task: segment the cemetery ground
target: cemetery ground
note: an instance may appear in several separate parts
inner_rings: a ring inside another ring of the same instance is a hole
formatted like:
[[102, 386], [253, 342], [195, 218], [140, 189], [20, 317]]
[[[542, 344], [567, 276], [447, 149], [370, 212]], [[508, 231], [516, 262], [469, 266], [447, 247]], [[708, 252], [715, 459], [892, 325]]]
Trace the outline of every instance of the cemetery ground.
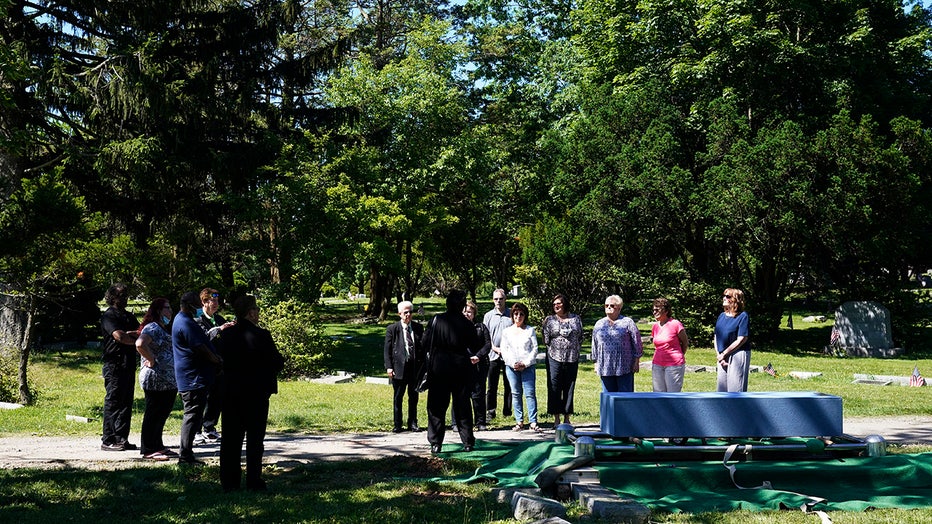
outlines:
[[[214, 449], [207, 454], [208, 466], [198, 469], [173, 464], [125, 463], [115, 467], [88, 459], [86, 466], [8, 467], [0, 472], [0, 522], [130, 520], [160, 522], [512, 522], [509, 505], [498, 502], [490, 486], [435, 481], [439, 478], [473, 472], [477, 464], [454, 452], [431, 458], [423, 433], [403, 435], [409, 450], [334, 460], [297, 455], [266, 457], [270, 493], [221, 493]], [[280, 393], [272, 398], [269, 426], [270, 439], [314, 437], [343, 440], [354, 434], [391, 435], [391, 387], [366, 382], [366, 376], [384, 376], [381, 353], [385, 324], [350, 322], [360, 305], [341, 302], [324, 308], [330, 334], [343, 340], [340, 351], [330, 357], [331, 369], [355, 373], [356, 380], [342, 384], [324, 384], [308, 381], [281, 382]], [[758, 391], [817, 391], [842, 397], [846, 421], [885, 420], [891, 423], [932, 418], [932, 388], [854, 384], [854, 374], [908, 376], [915, 366], [932, 375], [932, 357], [911, 354], [899, 359], [860, 359], [832, 357], [820, 354], [829, 337], [830, 323], [803, 324], [796, 315], [796, 330], [784, 330], [774, 347], [754, 347], [752, 366], [774, 365], [778, 376], [752, 372], [748, 389]], [[103, 389], [97, 350], [90, 349], [38, 353], [29, 372], [38, 395], [35, 405], [13, 410], [0, 410], [0, 438], [26, 446], [54, 437], [62, 448], [89, 445], [88, 458], [96, 453]], [[798, 511], [683, 514], [654, 513], [650, 522], [738, 523], [751, 522], [815, 522], [817, 518]], [[577, 384], [575, 425], [597, 426], [599, 383], [590, 362], [582, 363]], [[932, 510], [882, 510], [867, 512], [831, 512], [833, 522], [932, 522]], [[712, 365], [715, 359], [707, 341], [696, 340], [686, 357], [689, 365]], [[687, 373], [684, 391], [714, 391], [714, 372]], [[499, 417], [479, 439], [510, 436], [511, 421]], [[179, 402], [166, 427], [166, 444], [176, 445], [181, 415]], [[919, 445], [890, 444], [889, 453], [918, 453], [932, 451], [932, 438]], [[142, 392], [137, 389], [131, 440], [137, 443], [143, 408]], [[586, 510], [574, 502], [567, 505], [570, 522], [587, 521]], [[650, 391], [650, 371], [636, 375], [636, 391]], [[546, 398], [543, 369], [538, 369], [538, 395], [541, 406]], [[822, 373], [809, 379], [792, 378], [791, 371]], [[457, 449], [457, 437], [447, 433], [448, 448]], [[90, 418], [90, 423], [67, 420], [67, 415]], [[429, 303], [427, 315], [439, 310], [439, 303]], [[596, 317], [586, 315], [586, 327], [590, 329]], [[421, 398], [422, 426], [427, 425]], [[925, 427], [920, 434], [930, 435], [932, 428]], [[643, 362], [651, 360], [648, 346]], [[649, 324], [638, 325], [647, 333]]]

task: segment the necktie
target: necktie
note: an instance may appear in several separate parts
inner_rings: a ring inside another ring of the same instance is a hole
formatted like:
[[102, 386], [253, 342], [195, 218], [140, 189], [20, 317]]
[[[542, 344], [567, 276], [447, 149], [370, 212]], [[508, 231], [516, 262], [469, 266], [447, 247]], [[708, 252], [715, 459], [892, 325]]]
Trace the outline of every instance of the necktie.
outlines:
[[405, 329], [406, 341], [406, 355], [409, 359], [411, 355], [411, 350], [414, 344], [413, 336], [410, 327], [406, 325]]

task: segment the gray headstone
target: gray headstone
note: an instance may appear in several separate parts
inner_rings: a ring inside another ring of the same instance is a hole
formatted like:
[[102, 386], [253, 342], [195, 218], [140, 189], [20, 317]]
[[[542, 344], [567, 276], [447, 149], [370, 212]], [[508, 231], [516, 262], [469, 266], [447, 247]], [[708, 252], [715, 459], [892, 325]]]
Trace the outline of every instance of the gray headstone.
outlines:
[[843, 304], [836, 309], [834, 326], [838, 333], [839, 337], [837, 345], [843, 348], [850, 348], [871, 354], [875, 351], [883, 351], [893, 348], [892, 331], [889, 311], [882, 305], [876, 302], [862, 301], [850, 301]]
[[512, 507], [515, 520], [546, 519], [552, 517], [566, 517], [566, 508], [559, 502], [552, 499], [516, 492], [512, 501]]

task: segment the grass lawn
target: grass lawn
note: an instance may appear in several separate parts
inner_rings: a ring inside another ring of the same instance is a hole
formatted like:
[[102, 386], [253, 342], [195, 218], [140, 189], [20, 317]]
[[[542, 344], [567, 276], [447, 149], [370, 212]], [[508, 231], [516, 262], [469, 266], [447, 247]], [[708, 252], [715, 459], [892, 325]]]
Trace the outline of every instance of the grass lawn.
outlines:
[[[251, 494], [221, 495], [215, 466], [197, 470], [169, 467], [106, 471], [65, 470], [61, 471], [14, 470], [0, 471], [0, 522], [79, 521], [126, 519], [156, 522], [212, 521], [287, 522], [508, 522], [508, 506], [496, 503], [488, 487], [408, 480], [471, 471], [475, 464], [425, 457], [270, 468], [267, 475], [275, 491], [265, 496]], [[386, 324], [368, 324], [357, 320], [361, 304], [336, 300], [321, 307], [329, 334], [341, 341], [328, 366], [358, 374], [358, 379], [351, 384], [327, 385], [304, 381], [283, 382], [271, 402], [270, 431], [299, 433], [385, 431], [391, 428], [391, 387], [365, 383], [363, 376], [383, 376], [382, 345]], [[908, 358], [886, 360], [838, 358], [821, 355], [820, 350], [828, 339], [830, 323], [803, 325], [798, 312], [795, 330], [784, 329], [777, 343], [753, 348], [752, 365], [772, 364], [780, 374], [775, 378], [765, 373], [752, 373], [748, 389], [759, 391], [814, 390], [842, 397], [845, 417], [932, 415], [932, 389], [852, 384], [854, 373], [907, 376], [915, 365], [932, 376], [932, 358]], [[35, 405], [11, 411], [0, 410], [0, 435], [99, 435], [103, 387], [97, 349], [37, 353], [29, 371], [38, 396]], [[753, 522], [814, 522], [816, 518], [792, 511], [775, 513], [736, 512], [694, 515], [654, 514], [652, 522], [738, 523]], [[576, 391], [576, 423], [597, 423], [600, 385], [590, 363], [582, 363]], [[932, 510], [909, 511], [887, 510], [865, 513], [833, 512], [833, 522], [932, 522]], [[711, 365], [716, 361], [708, 341], [696, 340], [687, 355], [688, 364]], [[687, 374], [684, 391], [712, 391], [715, 387], [714, 373]], [[137, 389], [132, 434], [139, 434], [143, 407], [142, 392]], [[179, 400], [165, 431], [178, 434], [181, 416]], [[789, 371], [819, 371], [822, 376], [806, 380], [791, 379]], [[650, 373], [636, 375], [636, 391], [650, 391]], [[544, 370], [538, 369], [538, 404], [545, 405]], [[97, 421], [87, 424], [66, 421], [66, 414], [92, 417]], [[425, 301], [426, 317], [440, 310], [440, 301]], [[570, 521], [579, 521], [586, 513], [571, 503]], [[511, 426], [512, 422], [497, 418], [495, 427]], [[597, 318], [585, 318], [587, 330]], [[490, 308], [490, 303], [480, 303], [481, 312]], [[649, 332], [649, 324], [641, 324], [642, 332]], [[643, 362], [651, 359], [648, 346]]]

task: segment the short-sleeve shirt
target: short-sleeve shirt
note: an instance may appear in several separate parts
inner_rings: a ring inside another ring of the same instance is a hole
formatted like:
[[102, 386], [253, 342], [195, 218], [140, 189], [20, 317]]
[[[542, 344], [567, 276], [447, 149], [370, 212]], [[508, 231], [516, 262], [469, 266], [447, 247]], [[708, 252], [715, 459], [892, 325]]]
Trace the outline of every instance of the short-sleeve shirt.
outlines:
[[660, 366], [680, 366], [685, 364], [685, 359], [678, 334], [685, 329], [680, 321], [670, 318], [662, 325], [658, 322], [653, 324], [652, 329], [652, 337], [655, 348], [652, 364]]
[[551, 315], [546, 318], [542, 326], [543, 339], [548, 351], [548, 357], [557, 362], [572, 363], [578, 362], [581, 345], [582, 333], [582, 323], [579, 315], [571, 314], [564, 321], [555, 315]]
[[140, 385], [143, 390], [154, 391], [168, 391], [177, 389], [175, 377], [174, 359], [171, 334], [154, 321], [143, 327], [142, 334], [149, 336], [152, 341], [151, 348], [155, 361], [151, 367], [145, 365], [145, 358], [141, 357], [143, 364], [140, 370], [139, 377]]
[[620, 317], [614, 322], [606, 317], [598, 320], [593, 329], [591, 355], [595, 362], [596, 372], [601, 376], [622, 376], [631, 373], [634, 363], [644, 354], [639, 331], [633, 320], [628, 317]]
[[[494, 308], [483, 315], [483, 322], [489, 331], [492, 347], [501, 348], [501, 340], [503, 331], [512, 325], [511, 312], [510, 308], [506, 308], [504, 312], [500, 313], [497, 309]], [[493, 361], [500, 358], [500, 354], [494, 351], [490, 351], [489, 358]]]
[[112, 362], [127, 366], [135, 366], [135, 359], [136, 351], [134, 344], [122, 344], [113, 338], [112, 333], [119, 330], [127, 332], [137, 330], [140, 324], [134, 315], [126, 310], [120, 310], [111, 305], [101, 316], [101, 327], [103, 338], [103, 353], [102, 358], [104, 362]]
[[719, 316], [715, 325], [715, 331], [716, 349], [718, 353], [721, 353], [740, 336], [749, 336], [749, 317], [747, 312], [742, 312], [734, 317], [729, 316], [723, 311]]

